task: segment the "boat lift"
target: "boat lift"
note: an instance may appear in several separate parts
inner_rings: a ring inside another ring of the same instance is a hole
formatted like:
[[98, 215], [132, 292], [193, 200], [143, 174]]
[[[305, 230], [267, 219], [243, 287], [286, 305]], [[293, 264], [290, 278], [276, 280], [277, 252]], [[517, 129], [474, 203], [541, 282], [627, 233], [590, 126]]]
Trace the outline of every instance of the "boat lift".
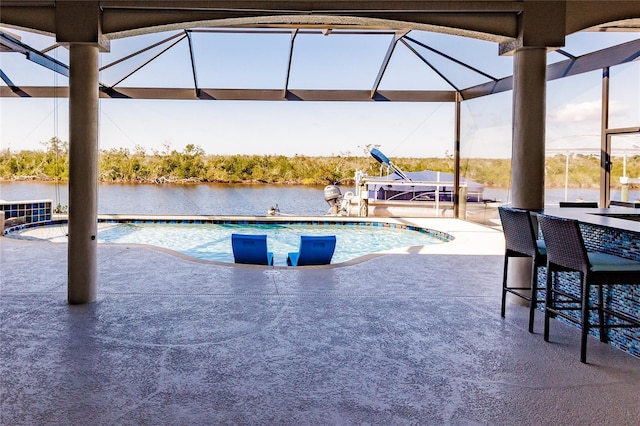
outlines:
[[[325, 200], [331, 207], [328, 214], [336, 216], [350, 216], [355, 213], [358, 217], [377, 216], [441, 217], [455, 217], [455, 191], [453, 175], [437, 171], [405, 172], [378, 149], [372, 147], [368, 152], [377, 161], [389, 171], [388, 176], [370, 177], [362, 170], [356, 170], [355, 175], [356, 190], [354, 194], [350, 191], [343, 195], [337, 185], [327, 185], [324, 189]], [[489, 205], [483, 197], [484, 186], [471, 181], [464, 181], [459, 184], [460, 197], [459, 208], [463, 218], [467, 219], [467, 213], [474, 214], [481, 212], [485, 215]]]

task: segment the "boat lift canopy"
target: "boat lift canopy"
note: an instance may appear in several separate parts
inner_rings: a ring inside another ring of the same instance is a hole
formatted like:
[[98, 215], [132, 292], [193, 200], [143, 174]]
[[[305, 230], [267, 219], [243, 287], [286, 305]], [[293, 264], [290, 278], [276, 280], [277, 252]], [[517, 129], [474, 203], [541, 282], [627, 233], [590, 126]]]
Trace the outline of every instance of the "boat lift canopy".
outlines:
[[397, 166], [390, 161], [389, 158], [376, 148], [371, 148], [370, 155], [375, 159], [381, 164], [384, 165], [394, 173], [401, 177], [404, 180], [411, 181], [411, 179]]

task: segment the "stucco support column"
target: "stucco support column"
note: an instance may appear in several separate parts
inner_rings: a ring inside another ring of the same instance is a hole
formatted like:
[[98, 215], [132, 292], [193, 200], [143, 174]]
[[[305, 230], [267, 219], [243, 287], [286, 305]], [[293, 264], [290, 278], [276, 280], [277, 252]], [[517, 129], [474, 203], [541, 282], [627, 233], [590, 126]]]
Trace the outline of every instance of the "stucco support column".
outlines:
[[[512, 163], [512, 206], [519, 208], [537, 210], [544, 209], [545, 158], [546, 72], [546, 48], [522, 48], [515, 51], [514, 64], [513, 116]], [[531, 278], [531, 260], [526, 258], [517, 258], [511, 261], [508, 276], [510, 286], [526, 287]], [[509, 295], [511, 301], [520, 304], [528, 304], [525, 300]]]
[[69, 108], [69, 198], [68, 255], [68, 303], [79, 304], [95, 302], [97, 294], [97, 190], [98, 164], [98, 45], [76, 43], [70, 45]]
[[529, 209], [540, 209], [544, 208], [545, 156], [545, 125], [546, 103], [546, 48], [522, 48], [515, 51], [514, 65], [513, 118], [512, 165], [512, 203], [514, 207]]

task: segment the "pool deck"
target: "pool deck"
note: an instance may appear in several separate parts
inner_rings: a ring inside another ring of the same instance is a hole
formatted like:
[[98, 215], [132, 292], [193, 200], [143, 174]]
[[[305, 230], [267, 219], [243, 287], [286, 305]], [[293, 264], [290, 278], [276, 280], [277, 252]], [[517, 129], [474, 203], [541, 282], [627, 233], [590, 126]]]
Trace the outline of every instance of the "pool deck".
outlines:
[[549, 344], [542, 341], [542, 314], [536, 316], [536, 334], [527, 333], [527, 308], [510, 302], [505, 320], [499, 315], [504, 239], [497, 230], [456, 219], [404, 219], [405, 221], [451, 233], [456, 239], [450, 243], [396, 251], [342, 266], [298, 268], [224, 265], [193, 261], [166, 251], [137, 246], [98, 245], [99, 290], [97, 303], [72, 307], [66, 303], [67, 244], [0, 239], [0, 425], [72, 424], [77, 425], [197, 424], [322, 425], [365, 424], [506, 425], [583, 424], [640, 425], [640, 360], [590, 338], [587, 364], [579, 363], [579, 330], [554, 320]]

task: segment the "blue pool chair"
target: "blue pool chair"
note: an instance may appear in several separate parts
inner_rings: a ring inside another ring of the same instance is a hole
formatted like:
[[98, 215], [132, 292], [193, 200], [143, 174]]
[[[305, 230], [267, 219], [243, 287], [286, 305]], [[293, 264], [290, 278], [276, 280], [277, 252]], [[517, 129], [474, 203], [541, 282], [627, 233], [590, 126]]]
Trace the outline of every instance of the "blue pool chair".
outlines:
[[273, 265], [273, 253], [267, 250], [267, 235], [256, 235], [232, 234], [232, 247], [235, 263], [248, 264]]
[[299, 251], [288, 254], [287, 263], [290, 266], [321, 265], [329, 264], [335, 251], [336, 241], [336, 236], [301, 236]]

